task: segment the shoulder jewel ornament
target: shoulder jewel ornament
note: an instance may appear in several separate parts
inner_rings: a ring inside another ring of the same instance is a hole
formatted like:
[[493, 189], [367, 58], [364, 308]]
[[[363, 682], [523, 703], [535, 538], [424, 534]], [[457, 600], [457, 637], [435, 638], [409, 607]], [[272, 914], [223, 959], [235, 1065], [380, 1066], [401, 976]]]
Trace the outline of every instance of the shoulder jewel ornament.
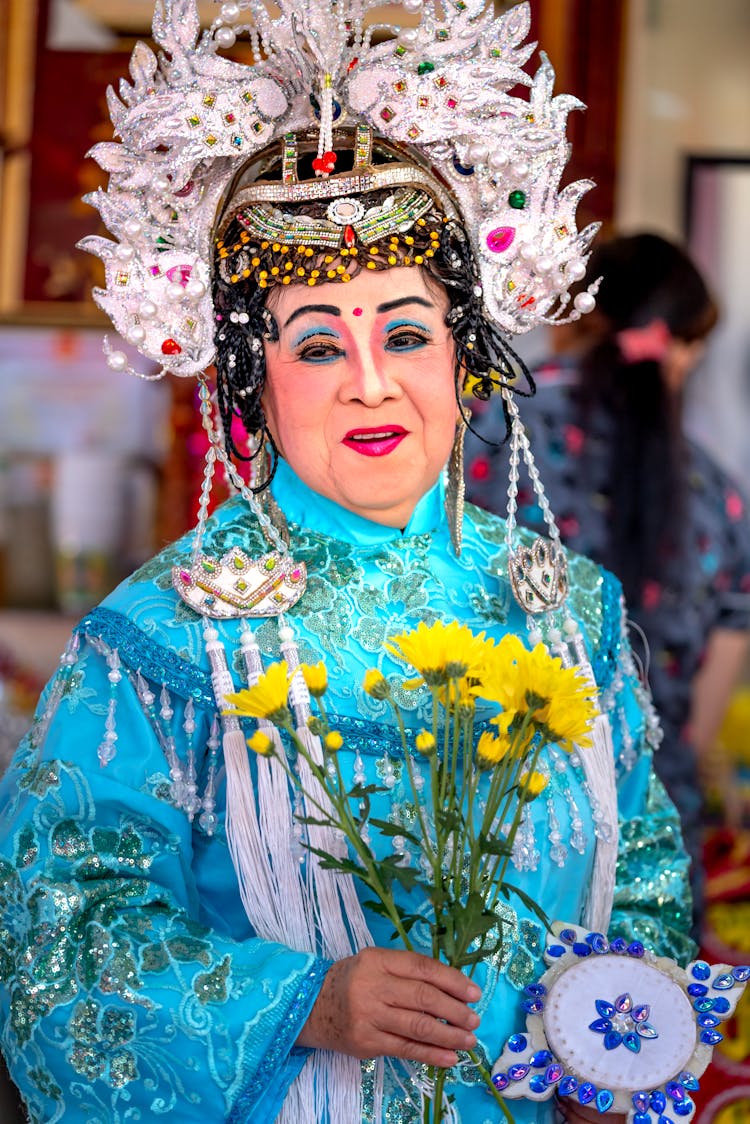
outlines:
[[511, 1035], [492, 1071], [493, 1082], [506, 1098], [544, 1101], [555, 1095], [608, 1112], [627, 1113], [627, 1124], [671, 1124], [693, 1118], [696, 1106], [692, 1097], [722, 1035], [717, 1027], [732, 1016], [750, 974], [750, 966], [711, 965], [699, 959], [682, 969], [672, 960], [655, 956], [640, 943], [617, 938], [609, 942], [603, 934], [556, 922], [547, 938], [545, 957], [548, 968], [539, 981], [525, 988], [526, 1033]]
[[[118, 141], [95, 145], [91, 154], [110, 175], [108, 188], [87, 196], [116, 240], [88, 236], [80, 246], [102, 258], [107, 286], [94, 294], [120, 335], [160, 368], [156, 374], [199, 375], [214, 359], [214, 312], [211, 301], [209, 268], [217, 209], [238, 171], [271, 142], [312, 130], [320, 135], [315, 169], [323, 196], [336, 194], [323, 186], [335, 168], [332, 128], [362, 126], [402, 148], [405, 161], [422, 169], [453, 199], [473, 242], [487, 312], [508, 332], [521, 332], [590, 310], [594, 296], [584, 291], [570, 304], [568, 288], [583, 277], [594, 225], [578, 233], [574, 217], [579, 199], [593, 185], [585, 180], [557, 190], [568, 156], [566, 116], [582, 104], [570, 95], [552, 96], [553, 71], [546, 57], [532, 79], [523, 70], [536, 45], [524, 43], [531, 22], [527, 3], [497, 18], [485, 0], [455, 0], [440, 7], [429, 0], [409, 0], [404, 6], [420, 17], [415, 28], [377, 22], [379, 42], [373, 43], [377, 5], [369, 0], [309, 0], [305, 5], [242, 0], [224, 3], [209, 30], [201, 31], [196, 0], [162, 0], [152, 25], [159, 55], [140, 42], [133, 51], [129, 80], [108, 91], [108, 103]], [[251, 66], [222, 56], [242, 35], [248, 39], [257, 62]], [[128, 370], [128, 358], [110, 341], [104, 341], [110, 367]], [[519, 84], [529, 87], [528, 99], [508, 92]]]

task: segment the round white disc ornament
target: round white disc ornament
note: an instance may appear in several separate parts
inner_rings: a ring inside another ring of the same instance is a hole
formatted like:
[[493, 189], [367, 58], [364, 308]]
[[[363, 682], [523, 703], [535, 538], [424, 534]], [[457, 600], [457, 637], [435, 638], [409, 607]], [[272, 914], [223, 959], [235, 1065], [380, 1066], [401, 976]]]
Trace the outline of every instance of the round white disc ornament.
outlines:
[[538, 981], [525, 987], [521, 1005], [526, 1014], [526, 1031], [511, 1035], [491, 1072], [494, 1085], [508, 1099], [546, 1100], [555, 1095], [606, 1112], [628, 1113], [628, 1124], [659, 1124], [667, 1119], [673, 1124], [693, 1117], [696, 1105], [691, 1096], [710, 1061], [713, 1048], [723, 1038], [718, 1026], [732, 1015], [750, 974], [750, 966], [714, 965], [698, 960], [683, 969], [672, 959], [656, 956], [637, 941], [609, 940], [602, 934], [556, 921], [547, 937], [545, 958], [548, 968]]

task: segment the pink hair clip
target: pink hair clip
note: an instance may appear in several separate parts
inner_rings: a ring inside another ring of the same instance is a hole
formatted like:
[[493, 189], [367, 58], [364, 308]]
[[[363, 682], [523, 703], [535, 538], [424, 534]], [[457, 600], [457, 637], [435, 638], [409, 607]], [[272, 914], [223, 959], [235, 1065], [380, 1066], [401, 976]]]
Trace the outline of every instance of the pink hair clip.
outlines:
[[662, 363], [666, 357], [672, 337], [668, 327], [662, 319], [655, 319], [645, 326], [625, 329], [617, 333], [615, 337], [623, 358], [627, 364], [632, 364], [650, 361]]

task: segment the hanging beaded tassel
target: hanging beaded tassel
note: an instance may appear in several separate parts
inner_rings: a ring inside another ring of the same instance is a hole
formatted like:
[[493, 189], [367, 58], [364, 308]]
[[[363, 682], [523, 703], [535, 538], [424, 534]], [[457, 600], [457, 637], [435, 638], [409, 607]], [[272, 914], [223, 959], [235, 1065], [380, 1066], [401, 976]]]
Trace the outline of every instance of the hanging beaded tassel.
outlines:
[[[530, 645], [544, 643], [568, 667], [577, 666], [590, 684], [594, 695], [598, 692], [588, 654], [578, 624], [567, 609], [568, 584], [565, 557], [559, 533], [512, 392], [504, 387], [502, 392], [511, 421], [510, 458], [506, 536], [509, 575], [514, 595], [526, 614]], [[583, 769], [595, 824], [596, 846], [594, 869], [584, 917], [585, 924], [595, 931], [607, 932], [614, 893], [618, 840], [618, 819], [614, 748], [608, 715], [599, 712], [593, 721], [591, 747], [579, 750], [578, 756]], [[516, 548], [515, 541], [519, 471], [521, 458], [525, 463], [534, 492], [548, 530], [549, 540], [537, 538], [530, 547]], [[559, 612], [564, 614], [560, 629], [557, 617]]]

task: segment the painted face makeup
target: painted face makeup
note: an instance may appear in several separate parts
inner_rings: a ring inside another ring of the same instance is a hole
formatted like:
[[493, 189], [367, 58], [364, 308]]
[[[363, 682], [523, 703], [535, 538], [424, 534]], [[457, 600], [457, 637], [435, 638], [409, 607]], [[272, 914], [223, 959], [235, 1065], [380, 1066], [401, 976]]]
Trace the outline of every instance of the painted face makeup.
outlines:
[[452, 337], [444, 321], [449, 302], [446, 293], [427, 286], [421, 269], [404, 267], [383, 273], [361, 273], [344, 287], [335, 283], [316, 286], [314, 296], [302, 285], [276, 291], [268, 305], [279, 326], [279, 342], [266, 344], [267, 375], [263, 404], [270, 430], [282, 455], [307, 486], [358, 514], [389, 526], [405, 527], [420, 497], [435, 483], [449, 455], [456, 426], [455, 357]]

